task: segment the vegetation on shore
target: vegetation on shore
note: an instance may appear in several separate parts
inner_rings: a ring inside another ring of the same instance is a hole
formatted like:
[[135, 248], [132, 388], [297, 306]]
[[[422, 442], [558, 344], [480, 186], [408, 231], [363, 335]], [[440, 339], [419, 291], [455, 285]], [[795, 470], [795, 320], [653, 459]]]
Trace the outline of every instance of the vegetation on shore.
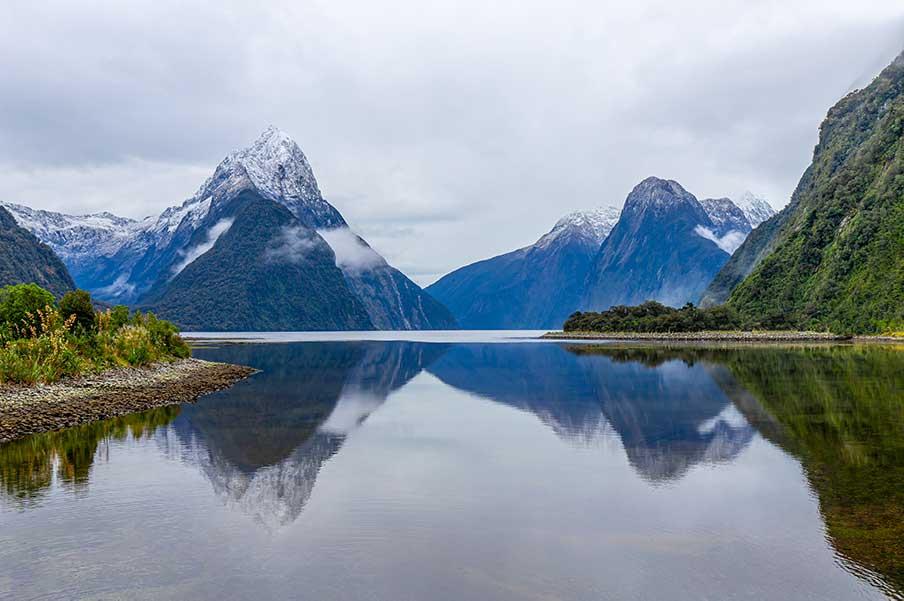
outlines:
[[564, 332], [630, 332], [659, 333], [742, 330], [744, 326], [738, 313], [730, 307], [718, 306], [706, 309], [699, 308], [690, 303], [678, 309], [667, 306], [655, 301], [648, 301], [636, 306], [619, 305], [602, 312], [577, 312], [571, 315], [563, 326]]
[[[827, 338], [850, 337], [860, 333], [859, 329], [843, 327], [837, 323], [835, 327], [823, 327], [816, 331], [804, 328], [804, 324], [779, 317], [768, 316], [757, 319], [746, 317], [729, 304], [705, 308], [697, 307], [690, 303], [678, 309], [653, 301], [648, 301], [636, 306], [619, 305], [602, 312], [577, 312], [571, 315], [563, 327], [564, 333], [601, 333], [626, 335], [631, 334], [670, 334], [691, 333], [700, 335], [711, 334], [715, 337], [724, 337], [731, 333], [735, 333], [742, 337], [779, 339], [792, 337], [801, 338]], [[904, 333], [893, 328], [880, 332], [887, 337], [901, 337]]]
[[144, 366], [156, 362], [188, 357], [190, 352], [175, 326], [148, 313], [131, 313], [126, 306], [118, 306], [102, 311], [95, 310], [90, 295], [84, 291], [68, 291], [59, 301], [49, 292], [34, 284], [18, 284], [0, 289], [0, 383], [50, 383], [60, 379], [122, 366]]

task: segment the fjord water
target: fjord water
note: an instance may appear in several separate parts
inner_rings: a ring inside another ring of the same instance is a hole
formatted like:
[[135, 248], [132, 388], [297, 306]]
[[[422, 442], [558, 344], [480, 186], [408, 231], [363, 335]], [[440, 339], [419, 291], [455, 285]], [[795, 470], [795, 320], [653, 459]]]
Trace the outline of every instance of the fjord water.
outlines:
[[889, 347], [820, 346], [777, 348], [630, 347], [529, 342], [462, 342], [448, 336], [437, 340], [342, 340], [226, 345], [196, 349], [200, 358], [253, 365], [262, 372], [228, 390], [210, 395], [194, 404], [165, 408], [22, 440], [0, 447], [0, 597], [14, 599], [813, 599], [828, 600], [904, 598], [904, 351]]

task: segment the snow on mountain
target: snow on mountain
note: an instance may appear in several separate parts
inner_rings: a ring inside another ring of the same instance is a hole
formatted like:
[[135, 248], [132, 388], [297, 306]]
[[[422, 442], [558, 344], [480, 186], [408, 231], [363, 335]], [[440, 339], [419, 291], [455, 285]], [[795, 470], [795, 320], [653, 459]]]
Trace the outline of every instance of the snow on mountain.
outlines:
[[279, 203], [289, 209], [305, 226], [313, 229], [343, 227], [347, 225], [340, 213], [323, 198], [308, 160], [299, 146], [289, 135], [272, 126], [267, 128], [251, 146], [232, 152], [219, 164], [211, 178], [206, 181], [195, 195], [195, 199], [210, 197], [216, 199], [232, 195], [250, 185], [264, 197]]
[[596, 253], [586, 281], [586, 290], [579, 305], [589, 310], [602, 310], [621, 304], [635, 305], [651, 299], [676, 307], [696, 299], [713, 276], [729, 258], [728, 254], [710, 239], [704, 239], [696, 229], [701, 226], [712, 231], [716, 227], [699, 200], [675, 181], [650, 177], [638, 184], [626, 198], [620, 219]]
[[631, 218], [635, 216], [644, 215], [651, 218], [656, 218], [679, 211], [682, 205], [687, 210], [700, 214], [705, 212], [697, 199], [674, 180], [665, 180], [655, 177], [648, 177], [637, 185], [627, 198], [621, 213]]
[[719, 235], [724, 235], [732, 231], [736, 231], [745, 235], [752, 230], [752, 226], [744, 211], [728, 198], [709, 198], [701, 201], [705, 211], [712, 221], [715, 226], [714, 231]]
[[738, 206], [744, 213], [750, 223], [752, 228], [756, 228], [759, 224], [767, 220], [777, 213], [765, 199], [747, 191], [742, 194], [739, 198], [733, 199], [734, 204]]
[[556, 240], [566, 236], [575, 236], [585, 239], [588, 243], [598, 246], [608, 235], [619, 219], [620, 209], [609, 206], [586, 211], [577, 211], [569, 214], [560, 219], [548, 233], [543, 236], [535, 243], [534, 247], [546, 248]]
[[0, 203], [11, 213], [18, 224], [31, 232], [43, 242], [49, 245], [64, 260], [86, 254], [112, 256], [139, 232], [145, 227], [146, 223], [116, 216], [106, 212], [94, 214], [73, 216], [50, 211], [33, 209], [25, 206], [9, 203]]

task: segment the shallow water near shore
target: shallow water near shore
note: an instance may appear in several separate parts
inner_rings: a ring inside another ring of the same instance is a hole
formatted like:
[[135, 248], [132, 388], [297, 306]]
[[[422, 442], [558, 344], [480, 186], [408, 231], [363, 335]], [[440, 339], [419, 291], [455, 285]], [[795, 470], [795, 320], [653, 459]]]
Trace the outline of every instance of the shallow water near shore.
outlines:
[[0, 598], [7, 599], [694, 599], [903, 599], [904, 587], [904, 353], [900, 347], [826, 345], [744, 348], [572, 344], [523, 340], [516, 334], [391, 336], [359, 341], [346, 336], [269, 337], [270, 344], [209, 344], [195, 350], [198, 358], [251, 365], [262, 372], [195, 404], [168, 407], [0, 445]]

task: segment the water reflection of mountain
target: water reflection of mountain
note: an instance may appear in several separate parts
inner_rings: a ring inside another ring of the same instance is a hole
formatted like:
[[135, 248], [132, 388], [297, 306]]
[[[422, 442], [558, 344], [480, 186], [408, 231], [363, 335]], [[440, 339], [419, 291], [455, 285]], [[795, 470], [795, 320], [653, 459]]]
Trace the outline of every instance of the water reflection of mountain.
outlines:
[[390, 393], [402, 386], [445, 350], [442, 345], [414, 343], [339, 342], [272, 345], [240, 345], [200, 350], [197, 354], [201, 358], [252, 365], [262, 372], [226, 391], [205, 397], [199, 404], [186, 406], [172, 425], [180, 440], [183, 458], [199, 466], [221, 498], [272, 527], [296, 520], [310, 496], [322, 465], [340, 449], [346, 435], [382, 404]]
[[705, 366], [673, 360], [645, 364], [637, 359], [578, 353], [558, 345], [497, 344], [493, 345], [456, 345], [428, 368], [431, 373], [454, 387], [535, 413], [561, 437], [573, 443], [584, 444], [612, 429], [617, 433], [632, 465], [644, 478], [656, 482], [678, 479], [696, 463], [730, 461], [750, 442], [754, 431], [725, 394]]

